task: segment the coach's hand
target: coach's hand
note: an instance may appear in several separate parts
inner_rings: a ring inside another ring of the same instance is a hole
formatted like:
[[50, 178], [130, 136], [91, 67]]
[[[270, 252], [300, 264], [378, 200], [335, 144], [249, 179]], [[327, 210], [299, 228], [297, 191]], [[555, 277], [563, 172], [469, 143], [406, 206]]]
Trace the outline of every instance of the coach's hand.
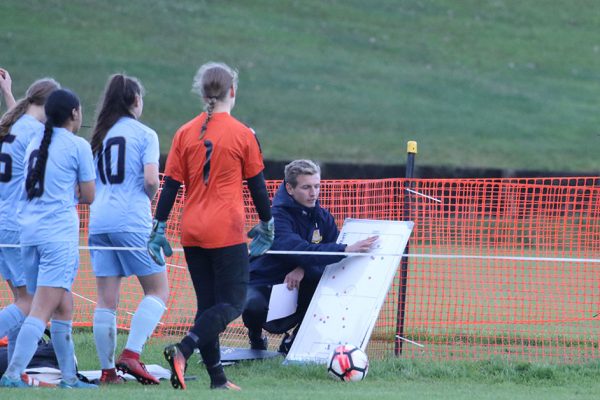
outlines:
[[147, 244], [148, 252], [150, 256], [157, 264], [161, 265], [165, 265], [165, 261], [161, 252], [161, 249], [168, 258], [173, 254], [172, 249], [170, 245], [165, 236], [166, 221], [161, 221], [153, 220], [153, 225], [149, 240]]
[[248, 237], [252, 239], [252, 240], [249, 246], [250, 256], [258, 256], [263, 254], [268, 251], [272, 244], [274, 239], [274, 219], [272, 218], [267, 222], [261, 221], [248, 232]]
[[362, 240], [359, 241], [351, 245], [347, 245], [347, 246], [344, 251], [350, 253], [361, 253], [370, 251], [371, 248], [374, 243], [378, 240], [379, 236], [371, 236], [366, 239]]

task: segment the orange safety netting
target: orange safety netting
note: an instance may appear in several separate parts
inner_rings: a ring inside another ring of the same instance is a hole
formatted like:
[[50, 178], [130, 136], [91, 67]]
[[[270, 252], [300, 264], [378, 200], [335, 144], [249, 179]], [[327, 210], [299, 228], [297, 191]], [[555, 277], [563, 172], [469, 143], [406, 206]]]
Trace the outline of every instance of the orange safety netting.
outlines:
[[[398, 272], [383, 305], [369, 345], [369, 353], [373, 356], [391, 355], [401, 350], [401, 357], [436, 359], [486, 359], [497, 357], [519, 360], [577, 363], [599, 358], [600, 316], [600, 183], [596, 178], [533, 178], [529, 179], [442, 179], [322, 180], [320, 203], [332, 212], [340, 228], [347, 217], [387, 220], [412, 220], [416, 224], [409, 245], [410, 256], [406, 258], [406, 282], [404, 286]], [[167, 260], [171, 292], [168, 308], [154, 336], [183, 336], [192, 323], [196, 308], [195, 297], [182, 252]], [[96, 295], [88, 251], [82, 250], [79, 274], [73, 288], [76, 303], [74, 321], [80, 326], [91, 326]], [[128, 329], [130, 318], [141, 298], [141, 290], [134, 277], [123, 281], [118, 323], [119, 328]], [[222, 343], [233, 346], [248, 347], [245, 327], [239, 319], [232, 323], [222, 337]], [[179, 247], [178, 234], [184, 194], [180, 193], [168, 224], [167, 233], [173, 247]], [[87, 245], [88, 207], [81, 207], [81, 245]], [[249, 196], [246, 191], [247, 230], [258, 221]], [[0, 290], [0, 306], [10, 303], [10, 293], [5, 285]], [[271, 180], [266, 186], [272, 195], [280, 183]], [[276, 349], [280, 339], [273, 335], [269, 347]], [[396, 339], [401, 324], [402, 340]], [[404, 289], [403, 307], [398, 304]]]

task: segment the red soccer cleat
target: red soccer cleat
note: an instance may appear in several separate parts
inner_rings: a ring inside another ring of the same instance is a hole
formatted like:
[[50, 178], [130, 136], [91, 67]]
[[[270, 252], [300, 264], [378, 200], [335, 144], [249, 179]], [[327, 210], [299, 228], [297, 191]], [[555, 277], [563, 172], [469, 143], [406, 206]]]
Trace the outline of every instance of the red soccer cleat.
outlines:
[[139, 354], [129, 350], [125, 349], [116, 363], [116, 367], [118, 370], [131, 375], [135, 377], [137, 381], [144, 385], [159, 384], [159, 380], [150, 374], [143, 363], [139, 359]]
[[115, 369], [103, 369], [102, 372], [101, 376], [99, 380], [100, 385], [125, 384], [125, 379], [117, 374]]

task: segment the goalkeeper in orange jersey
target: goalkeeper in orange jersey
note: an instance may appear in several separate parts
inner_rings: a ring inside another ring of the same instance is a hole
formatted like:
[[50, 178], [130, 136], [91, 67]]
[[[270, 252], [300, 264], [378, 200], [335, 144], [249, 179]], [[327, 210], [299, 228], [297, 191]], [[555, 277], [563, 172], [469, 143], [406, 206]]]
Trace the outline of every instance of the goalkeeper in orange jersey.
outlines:
[[246, 179], [261, 222], [247, 234], [254, 239], [250, 245], [250, 253], [256, 255], [265, 253], [273, 242], [274, 228], [269, 199], [262, 171], [264, 167], [260, 147], [254, 132], [230, 115], [235, 103], [237, 91], [237, 72], [223, 63], [207, 63], [200, 68], [195, 76], [193, 88], [203, 99], [207, 110], [179, 128], [175, 135], [166, 165], [163, 189], [157, 206], [153, 228], [148, 245], [150, 255], [160, 264], [165, 264], [162, 254], [171, 255], [171, 249], [165, 237], [166, 222], [181, 184], [185, 184], [186, 194], [181, 225], [181, 242], [196, 295], [198, 308], [194, 325], [180, 342], [166, 347], [163, 353], [171, 368], [171, 382], [174, 388], [185, 389], [184, 373], [187, 360], [197, 347], [210, 377], [210, 387], [216, 389], [240, 389], [226, 378], [220, 359], [219, 334], [225, 330], [228, 324], [241, 314], [245, 300], [248, 280], [248, 249], [244, 232], [245, 222], [242, 183]]

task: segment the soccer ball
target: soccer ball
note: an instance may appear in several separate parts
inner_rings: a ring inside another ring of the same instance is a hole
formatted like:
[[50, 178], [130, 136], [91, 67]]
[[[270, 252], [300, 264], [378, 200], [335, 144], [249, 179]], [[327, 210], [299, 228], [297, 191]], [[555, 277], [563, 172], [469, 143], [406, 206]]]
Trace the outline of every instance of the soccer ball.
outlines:
[[327, 370], [330, 376], [336, 380], [347, 381], [359, 381], [365, 378], [367, 374], [369, 364], [367, 355], [359, 348], [355, 346], [347, 344], [338, 346], [331, 355]]

